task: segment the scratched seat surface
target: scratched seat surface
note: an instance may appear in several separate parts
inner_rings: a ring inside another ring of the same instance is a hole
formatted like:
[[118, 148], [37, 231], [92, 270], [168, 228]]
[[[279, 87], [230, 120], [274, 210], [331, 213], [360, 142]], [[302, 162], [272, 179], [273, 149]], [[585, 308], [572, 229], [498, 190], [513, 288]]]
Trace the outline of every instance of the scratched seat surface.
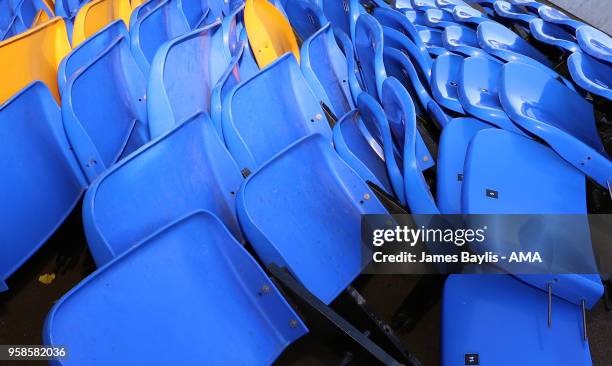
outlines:
[[84, 227], [90, 249], [96, 262], [99, 266], [108, 262], [151, 234], [158, 228], [164, 226], [194, 210], [208, 210], [220, 218], [238, 240], [242, 239], [234, 211], [234, 198], [242, 180], [237, 166], [223, 145], [212, 123], [205, 113], [197, 115], [105, 172], [90, 188], [84, 200], [83, 213]]
[[[335, 153], [327, 138], [317, 133], [301, 139], [277, 155], [249, 177], [242, 186], [237, 199], [237, 210], [242, 228], [258, 255], [266, 265], [273, 263], [286, 267], [305, 287], [327, 305], [356, 278], [363, 267], [359, 225], [361, 213], [382, 214], [387, 212], [364, 181]], [[333, 227], [327, 224], [334, 221]]]
[[335, 116], [340, 117], [354, 107], [353, 101], [350, 92], [348, 81], [348, 71], [346, 58], [337, 44], [330, 24], [327, 24], [303, 42], [301, 50], [301, 71], [318, 98], [326, 104], [331, 109]]
[[91, 183], [102, 172], [120, 159], [138, 148], [149, 140], [145, 99], [146, 83], [130, 52], [128, 39], [124, 37], [117, 37], [95, 58], [79, 69], [67, 82], [62, 93], [62, 117], [67, 136], [84, 173]]
[[48, 89], [42, 82], [38, 81], [27, 86], [0, 107], [0, 149], [4, 157], [0, 162], [4, 177], [0, 183], [0, 219], [5, 223], [0, 233], [0, 240], [3, 244], [0, 248], [0, 291], [6, 290], [7, 286], [4, 281], [32, 255], [51, 235], [61, 224], [78, 202], [86, 186], [86, 182], [71, 151], [62, 128], [60, 110]]
[[252, 172], [276, 154], [300, 138], [313, 133], [319, 133], [331, 139], [331, 130], [318, 100], [306, 82], [292, 54], [285, 54], [260, 72], [237, 86], [228, 93], [223, 102], [222, 128], [225, 141], [229, 151], [236, 160], [242, 171], [246, 169]]
[[[165, 225], [130, 250], [89, 276], [59, 300], [47, 315], [43, 337], [47, 345], [70, 345], [70, 357], [58, 363], [64, 365], [78, 365], [104, 362], [110, 364], [165, 363], [193, 364], [202, 362], [215, 365], [240, 363], [271, 364], [287, 346], [308, 332], [304, 324], [257, 263], [233, 237], [218, 217], [208, 211], [197, 211]], [[216, 329], [215, 334], [203, 335], [201, 329]], [[160, 266], [169, 267], [173, 270], [164, 270]]]
[[149, 122], [151, 138], [159, 137], [195, 114], [199, 112], [210, 113], [211, 94], [213, 88], [227, 67], [223, 55], [219, 50], [215, 50], [213, 40], [216, 32], [220, 32], [219, 21], [208, 26], [196, 30], [171, 40], [161, 46], [152, 63], [147, 89]]

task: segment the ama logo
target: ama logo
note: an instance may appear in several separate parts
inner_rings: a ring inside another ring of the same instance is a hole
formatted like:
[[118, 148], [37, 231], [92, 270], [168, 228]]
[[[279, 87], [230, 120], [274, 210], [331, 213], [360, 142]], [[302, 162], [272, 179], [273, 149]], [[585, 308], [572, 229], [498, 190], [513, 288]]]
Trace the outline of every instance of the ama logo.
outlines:
[[512, 252], [508, 261], [511, 263], [521, 263], [525, 262], [532, 263], [542, 263], [542, 260], [539, 252]]

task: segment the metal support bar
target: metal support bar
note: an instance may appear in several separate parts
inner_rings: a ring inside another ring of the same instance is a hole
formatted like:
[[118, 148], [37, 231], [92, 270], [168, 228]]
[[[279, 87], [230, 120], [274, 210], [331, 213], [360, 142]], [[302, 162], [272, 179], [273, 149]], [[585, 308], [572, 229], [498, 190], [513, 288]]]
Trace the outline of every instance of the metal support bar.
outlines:
[[[341, 354], [348, 352], [354, 356], [353, 361], [357, 363], [362, 363], [366, 365], [374, 363], [379, 363], [387, 365], [403, 365], [355, 327], [311, 293], [286, 270], [272, 263], [268, 268], [273, 280], [292, 302], [311, 331], [316, 333], [323, 339], [341, 347]], [[417, 366], [421, 364], [412, 364]]]
[[548, 328], [551, 328], [552, 324], [552, 284], [549, 283], [547, 287], [548, 289]]

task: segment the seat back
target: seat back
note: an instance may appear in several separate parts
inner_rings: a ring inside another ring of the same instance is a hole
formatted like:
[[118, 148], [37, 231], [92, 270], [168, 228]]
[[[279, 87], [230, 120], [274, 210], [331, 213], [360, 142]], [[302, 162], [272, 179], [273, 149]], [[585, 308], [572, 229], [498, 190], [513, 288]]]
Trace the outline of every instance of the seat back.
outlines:
[[547, 67], [553, 67], [552, 62], [544, 55], [534, 47], [509, 29], [498, 23], [490, 21], [479, 24], [477, 31], [479, 43], [482, 48], [489, 53], [506, 61], [513, 61], [519, 58], [527, 63], [530, 59], [538, 62]]
[[277, 155], [249, 177], [242, 186], [237, 199], [237, 210], [242, 228], [258, 255], [266, 265], [273, 263], [287, 267], [291, 272], [305, 287], [327, 305], [341, 293], [358, 275], [368, 259], [362, 256], [359, 227], [362, 214], [386, 214], [384, 208], [364, 181], [348, 166], [344, 163], [331, 147], [327, 138], [318, 134], [304, 137]]
[[27, 85], [36, 80], [40, 80], [45, 83], [59, 104], [60, 98], [57, 81], [57, 70], [61, 60], [70, 50], [64, 20], [58, 17], [40, 26], [0, 43], [0, 80], [2, 80], [2, 88], [0, 88], [0, 103], [4, 102]]
[[402, 161], [403, 159], [402, 173], [404, 182], [403, 195], [411, 213], [416, 214], [439, 214], [438, 208], [427, 183], [419, 166], [425, 157], [429, 157], [419, 147], [419, 143], [422, 139], [416, 125], [416, 117], [414, 105], [408, 93], [400, 82], [392, 76], [383, 82], [382, 106], [391, 127], [396, 131], [401, 129], [401, 134], [396, 132], [396, 136], [402, 136], [403, 150]]
[[[201, 27], [206, 24], [206, 20], [209, 14], [214, 18], [218, 18], [223, 15], [219, 9], [209, 7], [209, 2], [205, 0], [178, 0], [178, 6], [182, 11], [186, 19], [190, 29], [194, 30]], [[215, 0], [217, 1], [210, 1], [210, 3], [221, 3], [227, 6], [224, 1]], [[217, 10], [219, 11], [212, 11]]]
[[130, 52], [128, 38], [117, 37], [94, 59], [80, 69], [67, 83], [62, 94], [62, 116], [66, 133], [83, 171], [90, 182], [122, 157], [130, 153], [148, 141], [145, 89], [145, 80]]
[[214, 52], [212, 40], [215, 32], [219, 31], [219, 21], [208, 26], [201, 28], [169, 41], [161, 46], [152, 63], [147, 90], [150, 133], [152, 138], [160, 136], [199, 112], [210, 113], [211, 93], [213, 88], [221, 76], [226, 67], [218, 60], [224, 56], [218, 52]]
[[247, 0], [244, 11], [244, 20], [247, 31], [248, 38], [259, 67], [263, 68], [274, 61], [287, 52], [291, 52], [299, 63], [300, 58], [298, 45], [292, 29], [290, 23], [280, 10], [266, 0]]
[[86, 183], [71, 152], [62, 127], [60, 111], [47, 87], [42, 82], [38, 81], [29, 85], [0, 107], [0, 148], [3, 157], [0, 161], [3, 177], [0, 183], [0, 219], [5, 223], [0, 230], [0, 280], [0, 291], [7, 289], [4, 280], [29, 258], [51, 235], [60, 225], [72, 210], [79, 200]]
[[72, 46], [75, 47], [94, 34], [114, 20], [121, 19], [128, 26], [132, 9], [129, 0], [94, 0], [84, 5], [79, 9], [74, 21], [72, 37]]
[[134, 8], [130, 16], [129, 29], [132, 29], [137, 20], [138, 20], [147, 14], [161, 3], [164, 0], [147, 0], [138, 5], [136, 8]]
[[95, 34], [75, 48], [60, 62], [58, 73], [58, 86], [61, 93], [68, 79], [74, 75], [78, 70], [89, 63], [101, 52], [107, 48], [109, 44], [118, 38], [129, 38], [127, 29], [124, 22], [120, 20], [116, 20]]
[[308, 0], [293, 0], [289, 2], [285, 8], [288, 18], [292, 27], [300, 38], [303, 41], [310, 37], [324, 26], [328, 21], [320, 7], [315, 3]]
[[[597, 181], [603, 187], [608, 187], [608, 181], [612, 181], [612, 164], [604, 149], [595, 124], [593, 106], [577, 93], [570, 89], [554, 78], [531, 65], [515, 62], [504, 65], [500, 78], [499, 95], [502, 106], [512, 120], [520, 126], [544, 140], [569, 162]], [[524, 84], [523, 80], [530, 80]]]
[[131, 246], [153, 233], [155, 229], [164, 226], [194, 210], [202, 209], [210, 211], [220, 218], [237, 239], [241, 241], [241, 233], [235, 216], [234, 199], [242, 179], [235, 163], [223, 145], [207, 115], [202, 113], [197, 115], [116, 165], [101, 176], [90, 188], [84, 200], [83, 214], [85, 231], [93, 258], [99, 266], [126, 251]]
[[332, 110], [336, 117], [340, 117], [354, 107], [348, 81], [348, 75], [347, 60], [335, 40], [332, 29], [329, 23], [303, 42], [301, 52], [301, 69], [306, 79], [319, 99], [325, 103]]
[[131, 48], [134, 57], [144, 74], [148, 75], [150, 65], [156, 53], [162, 44], [170, 40], [189, 32], [190, 28], [184, 16], [177, 6], [177, 0], [164, 0], [153, 9], [136, 21], [133, 28], [130, 30]]
[[[210, 212], [198, 211], [171, 223], [144, 240], [131, 250], [89, 276], [56, 303], [49, 313], [44, 329], [44, 340], [47, 345], [71, 344], [71, 357], [63, 362], [68, 366], [100, 362], [111, 364], [165, 363], [192, 364], [202, 362], [206, 364], [265, 364], [275, 360], [288, 345], [306, 333], [307, 329], [258, 264], [231, 235], [220, 220]], [[172, 267], [172, 270], [151, 270], [160, 265]], [[216, 330], [202, 334], [202, 329]]]
[[375, 18], [368, 14], [361, 14], [357, 20], [355, 30], [355, 38], [354, 45], [355, 53], [363, 80], [366, 91], [375, 98], [378, 99], [382, 88], [382, 83], [386, 77], [386, 73], [383, 61], [383, 30], [381, 26]]
[[318, 101], [301, 73], [295, 60], [291, 54], [286, 54], [251, 78], [230, 91], [223, 103], [223, 134], [227, 147], [241, 169], [252, 172], [273, 156], [297, 140], [312, 133], [319, 133], [331, 138], [331, 131]]
[[246, 38], [246, 34], [243, 30], [243, 36], [239, 47], [230, 63], [211, 92], [211, 117], [220, 136], [223, 140], [222, 114], [223, 110], [223, 101], [228, 94], [240, 83], [249, 79], [256, 74], [259, 70], [249, 47], [248, 41]]

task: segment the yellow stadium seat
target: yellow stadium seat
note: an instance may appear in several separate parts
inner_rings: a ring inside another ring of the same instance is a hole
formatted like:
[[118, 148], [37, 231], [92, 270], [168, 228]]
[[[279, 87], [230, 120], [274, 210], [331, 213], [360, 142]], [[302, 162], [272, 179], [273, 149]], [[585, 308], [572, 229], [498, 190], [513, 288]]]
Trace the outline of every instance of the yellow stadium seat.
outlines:
[[139, 6], [146, 2], [148, 0], [130, 0], [132, 10], [136, 9]]
[[282, 55], [291, 51], [299, 63], [300, 60], [299, 49], [297, 41], [290, 24], [281, 11], [266, 0], [247, 0], [244, 12], [245, 25], [247, 33], [248, 39], [259, 67], [262, 68], [271, 63]]
[[72, 46], [75, 47], [79, 44], [114, 20], [121, 18], [128, 27], [129, 23], [129, 19], [132, 11], [132, 6], [129, 0], [95, 0], [83, 6], [78, 12], [75, 18], [72, 39]]
[[46, 22], [50, 19], [48, 14], [47, 13], [44, 9], [40, 9], [36, 14], [32, 24], [32, 28], [34, 28]]
[[60, 99], [57, 83], [57, 72], [60, 62], [71, 50], [66, 31], [66, 27], [63, 18], [56, 17], [19, 35], [6, 40], [0, 43], [0, 105], [20, 90], [35, 80], [40, 80], [47, 85], [58, 103]]

